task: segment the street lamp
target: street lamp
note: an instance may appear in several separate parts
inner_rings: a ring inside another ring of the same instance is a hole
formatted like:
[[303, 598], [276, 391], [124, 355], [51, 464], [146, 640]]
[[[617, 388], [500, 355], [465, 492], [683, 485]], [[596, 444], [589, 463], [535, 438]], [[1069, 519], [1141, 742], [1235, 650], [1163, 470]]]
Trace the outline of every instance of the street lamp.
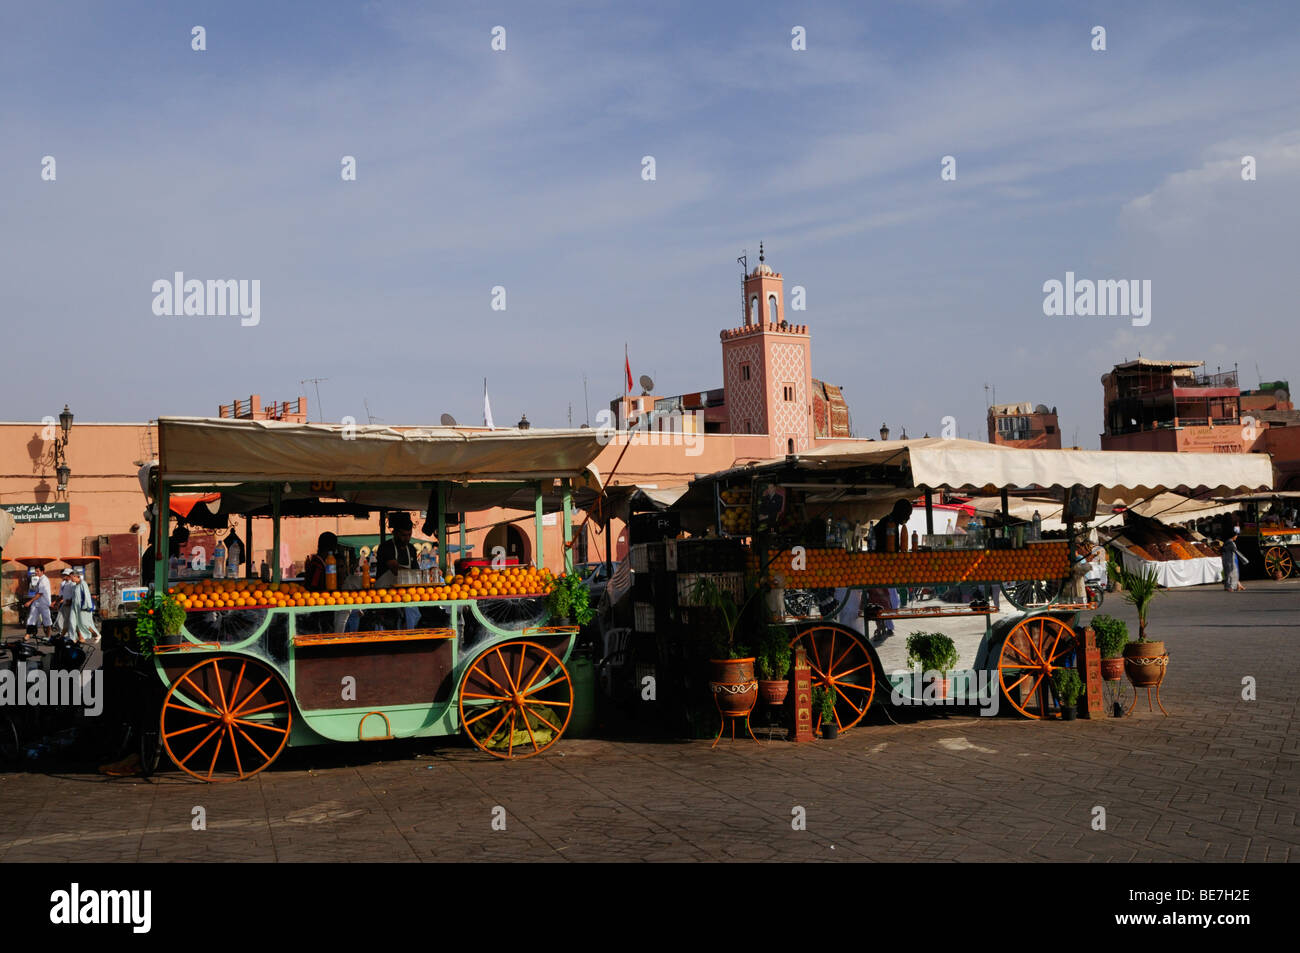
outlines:
[[54, 451], [54, 458], [57, 480], [57, 492], [66, 492], [71, 473], [70, 467], [67, 465], [65, 451], [70, 437], [70, 433], [74, 420], [74, 416], [66, 403], [58, 418], [62, 434], [61, 438], [56, 436]]
[[880, 429], [880, 437], [882, 441], [886, 441], [889, 439], [889, 435], [890, 431], [886, 424], [882, 422]]

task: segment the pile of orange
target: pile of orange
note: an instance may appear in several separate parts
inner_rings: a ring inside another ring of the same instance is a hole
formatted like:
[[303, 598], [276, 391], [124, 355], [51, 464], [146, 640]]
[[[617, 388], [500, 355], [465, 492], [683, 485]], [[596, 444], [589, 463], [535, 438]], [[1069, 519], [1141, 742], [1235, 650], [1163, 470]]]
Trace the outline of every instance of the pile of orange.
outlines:
[[[1050, 579], [1064, 578], [1068, 571], [1068, 556], [1066, 542], [1041, 543], [1014, 550], [942, 550], [926, 552], [870, 553], [808, 549], [797, 555], [789, 550], [771, 553], [766, 576], [770, 584], [782, 579], [786, 588], [809, 589], [824, 588], [875, 587], [948, 582]], [[758, 572], [756, 556], [750, 556], [751, 572]]]
[[440, 585], [392, 587], [380, 589], [313, 592], [296, 583], [269, 583], [258, 580], [209, 580], [180, 583], [168, 590], [186, 610], [366, 605], [397, 603], [467, 600], [485, 598], [514, 598], [546, 595], [554, 586], [555, 580], [549, 570], [526, 567], [512, 567], [501, 570], [475, 568]]

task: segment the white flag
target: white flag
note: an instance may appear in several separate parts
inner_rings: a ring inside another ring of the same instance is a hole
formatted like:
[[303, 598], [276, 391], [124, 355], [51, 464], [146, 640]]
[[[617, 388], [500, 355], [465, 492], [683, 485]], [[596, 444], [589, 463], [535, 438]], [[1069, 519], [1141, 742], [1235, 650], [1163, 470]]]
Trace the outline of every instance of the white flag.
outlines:
[[484, 426], [490, 429], [494, 429], [494, 425], [487, 386], [487, 381], [485, 377], [484, 384]]

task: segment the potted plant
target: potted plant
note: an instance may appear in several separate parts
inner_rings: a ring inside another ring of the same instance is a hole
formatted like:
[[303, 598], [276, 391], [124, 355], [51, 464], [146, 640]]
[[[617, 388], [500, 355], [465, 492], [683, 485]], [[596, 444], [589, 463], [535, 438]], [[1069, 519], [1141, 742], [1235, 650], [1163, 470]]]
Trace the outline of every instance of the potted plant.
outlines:
[[788, 693], [789, 686], [788, 675], [792, 661], [793, 653], [784, 627], [777, 625], [769, 625], [757, 656], [757, 660], [760, 696], [764, 702], [775, 705], [783, 704]]
[[821, 735], [824, 740], [833, 740], [838, 737], [839, 725], [836, 719], [835, 708], [837, 693], [833, 686], [828, 687], [814, 686], [813, 691], [813, 706], [819, 716]]
[[579, 625], [586, 625], [594, 618], [595, 612], [590, 605], [589, 590], [578, 574], [574, 572], [561, 576], [554, 581], [554, 586], [546, 598], [546, 604], [549, 615], [559, 625], [569, 625], [575, 622]]
[[170, 645], [179, 644], [182, 640], [180, 633], [185, 620], [186, 611], [171, 593], [165, 594], [150, 593], [137, 603], [135, 633], [138, 650], [146, 656], [152, 655], [158, 644]]
[[1053, 671], [1051, 677], [1053, 686], [1062, 706], [1062, 719], [1067, 720], [1075, 720], [1077, 716], [1077, 701], [1084, 691], [1084, 683], [1076, 670], [1068, 667], [1062, 667]]
[[909, 635], [906, 643], [908, 665], [915, 669], [919, 668], [922, 673], [937, 672], [940, 676], [936, 684], [939, 699], [946, 698], [950, 687], [950, 680], [945, 677], [950, 670], [954, 669], [960, 656], [952, 639], [942, 633], [915, 632]]
[[1124, 673], [1123, 650], [1130, 640], [1126, 623], [1122, 620], [1109, 615], [1099, 614], [1093, 617], [1090, 624], [1096, 636], [1096, 643], [1101, 655], [1101, 673], [1103, 680], [1112, 681], [1120, 679]]
[[736, 643], [736, 634], [747, 600], [742, 604], [730, 591], [723, 589], [713, 578], [702, 574], [696, 580], [691, 592], [691, 604], [709, 610], [714, 622], [711, 688], [719, 708], [724, 714], [742, 715], [751, 712], [757, 701], [757, 683], [754, 670], [756, 658], [749, 654], [748, 647]]
[[1124, 598], [1137, 609], [1139, 624], [1139, 641], [1126, 643], [1122, 651], [1126, 675], [1135, 688], [1150, 688], [1160, 684], [1165, 674], [1169, 658], [1163, 641], [1146, 639], [1147, 622], [1150, 603], [1158, 591], [1157, 575], [1153, 567], [1140, 572], [1132, 572], [1127, 569], [1120, 569], [1120, 581], [1124, 591]]

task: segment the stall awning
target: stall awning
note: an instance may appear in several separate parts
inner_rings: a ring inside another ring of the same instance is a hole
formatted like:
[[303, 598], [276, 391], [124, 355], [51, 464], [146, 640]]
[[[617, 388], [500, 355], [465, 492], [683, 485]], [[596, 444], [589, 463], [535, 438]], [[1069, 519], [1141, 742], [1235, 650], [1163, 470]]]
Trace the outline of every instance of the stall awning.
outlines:
[[1272, 462], [1266, 455], [1120, 451], [1026, 450], [964, 440], [924, 438], [906, 441], [851, 441], [786, 457], [785, 464], [812, 471], [830, 471], [877, 465], [902, 467], [913, 486], [993, 492], [1002, 488], [1065, 488], [1076, 484], [1099, 487], [1102, 502], [1146, 496], [1168, 489], [1198, 495], [1221, 494], [1272, 487]]
[[1154, 497], [1129, 507], [1128, 511], [1143, 517], [1158, 520], [1165, 523], [1179, 523], [1236, 511], [1237, 505], [1219, 503], [1209, 500], [1191, 498], [1175, 493], [1161, 493]]
[[514, 481], [583, 476], [602, 449], [596, 429], [469, 432], [446, 427], [401, 429], [378, 426], [350, 426], [239, 419], [163, 417], [157, 422], [163, 479], [169, 484], [264, 483], [325, 480], [344, 482], [394, 483], [442, 480], [463, 483], [478, 480]]

